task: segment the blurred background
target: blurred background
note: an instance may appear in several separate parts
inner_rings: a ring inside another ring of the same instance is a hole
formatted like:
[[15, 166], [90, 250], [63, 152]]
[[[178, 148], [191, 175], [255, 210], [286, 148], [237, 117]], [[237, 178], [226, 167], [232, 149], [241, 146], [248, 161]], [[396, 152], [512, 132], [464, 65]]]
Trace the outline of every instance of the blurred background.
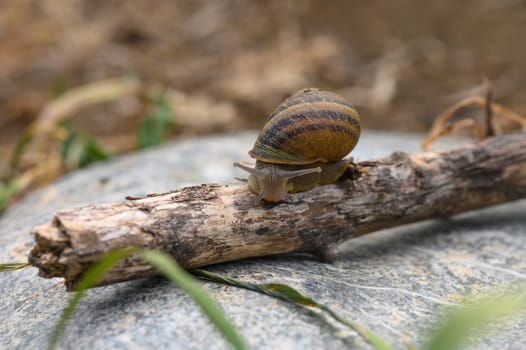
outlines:
[[481, 84], [486, 77], [493, 85], [496, 100], [522, 114], [526, 114], [525, 88], [526, 68], [526, 1], [512, 0], [421, 1], [417, 0], [383, 1], [279, 1], [113, 0], [0, 0], [0, 210], [8, 202], [68, 171], [117, 154], [151, 146], [166, 140], [261, 127], [269, 113], [286, 97], [303, 87], [320, 87], [344, 95], [358, 108], [365, 128], [426, 132], [436, 115], [452, 104], [468, 96], [486, 93]]

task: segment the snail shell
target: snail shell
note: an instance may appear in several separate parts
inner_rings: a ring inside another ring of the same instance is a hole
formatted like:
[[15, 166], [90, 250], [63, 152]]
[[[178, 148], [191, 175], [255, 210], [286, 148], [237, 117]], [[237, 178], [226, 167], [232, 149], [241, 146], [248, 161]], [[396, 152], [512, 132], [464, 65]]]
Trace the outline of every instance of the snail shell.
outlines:
[[287, 192], [296, 192], [309, 190], [319, 184], [335, 182], [349, 166], [349, 162], [343, 159], [355, 146], [359, 138], [361, 128], [359, 115], [349, 102], [339, 95], [318, 89], [306, 89], [298, 92], [277, 107], [267, 120], [249, 155], [257, 160], [255, 170], [235, 162], [234, 165], [250, 173], [248, 181], [250, 189], [258, 195], [258, 200], [279, 201], [286, 198]]

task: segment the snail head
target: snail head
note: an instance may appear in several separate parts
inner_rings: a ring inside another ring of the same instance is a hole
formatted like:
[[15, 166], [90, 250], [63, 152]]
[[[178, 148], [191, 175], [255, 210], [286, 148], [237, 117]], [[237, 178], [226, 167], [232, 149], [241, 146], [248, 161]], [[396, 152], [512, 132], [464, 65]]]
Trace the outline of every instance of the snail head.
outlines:
[[234, 166], [239, 168], [249, 173], [248, 183], [251, 190], [258, 195], [256, 199], [258, 203], [261, 199], [271, 202], [278, 202], [285, 199], [290, 188], [288, 180], [296, 177], [314, 173], [319, 173], [323, 170], [319, 167], [295, 170], [284, 170], [273, 164], [267, 163], [263, 163], [255, 168], [251, 168], [236, 162]]

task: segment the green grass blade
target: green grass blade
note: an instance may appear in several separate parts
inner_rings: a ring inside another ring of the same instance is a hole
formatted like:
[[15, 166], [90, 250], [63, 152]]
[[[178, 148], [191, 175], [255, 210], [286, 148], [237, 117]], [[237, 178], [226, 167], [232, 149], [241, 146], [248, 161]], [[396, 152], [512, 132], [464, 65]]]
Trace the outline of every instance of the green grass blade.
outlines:
[[9, 180], [4, 184], [0, 181], [0, 214], [4, 210], [9, 202], [13, 196], [17, 194], [20, 189], [21, 182], [19, 177], [16, 177]]
[[70, 170], [84, 167], [93, 163], [109, 159], [112, 155], [100, 145], [96, 139], [87, 132], [80, 133], [74, 130], [69, 121], [62, 121], [61, 126], [65, 133], [65, 136], [60, 145], [62, 161], [66, 169]]
[[477, 300], [465, 306], [455, 309], [447, 314], [441, 323], [442, 325], [432, 333], [429, 341], [424, 349], [429, 350], [455, 349], [461, 347], [468, 340], [469, 336], [473, 335], [480, 331], [489, 323], [500, 320], [503, 318], [516, 315], [526, 310], [526, 289], [524, 286], [519, 288], [514, 292], [509, 294], [498, 296], [488, 296]]
[[111, 153], [104, 149], [98, 142], [95, 138], [85, 133], [82, 138], [83, 151], [82, 156], [79, 160], [79, 167], [81, 168], [96, 162], [103, 161], [111, 158]]
[[176, 126], [173, 115], [174, 115], [173, 111], [168, 101], [164, 96], [161, 95], [153, 99], [152, 104], [152, 110], [142, 121], [139, 127], [137, 135], [137, 149], [143, 149], [157, 145], [163, 142], [166, 138], [169, 132]]
[[22, 134], [19, 138], [11, 154], [9, 162], [9, 168], [10, 176], [14, 172], [20, 161], [27, 147], [34, 137], [34, 133], [33, 126], [29, 126], [24, 130]]
[[111, 252], [99, 261], [93, 265], [86, 271], [76, 287], [77, 291], [69, 301], [60, 318], [57, 322], [51, 335], [48, 345], [48, 349], [54, 349], [64, 329], [66, 322], [70, 318], [78, 303], [81, 299], [87, 289], [95, 285], [97, 281], [103, 277], [104, 273], [117, 263], [119, 261], [133, 254], [137, 250], [131, 249], [124, 249]]
[[140, 255], [144, 258], [165, 276], [184, 290], [194, 299], [204, 312], [223, 335], [236, 349], [245, 349], [246, 347], [242, 339], [235, 328], [231, 324], [221, 310], [199, 285], [199, 283], [188, 273], [183, 269], [170, 257], [163, 253], [152, 251], [143, 251]]
[[293, 288], [287, 285], [274, 283], [270, 284], [255, 284], [243, 281], [233, 278], [208, 271], [197, 269], [192, 269], [191, 273], [201, 278], [211, 281], [227, 284], [235, 287], [242, 288], [254, 291], [280, 299], [299, 306], [307, 308], [314, 307], [325, 312], [334, 319], [357, 332], [360, 336], [377, 350], [392, 350], [393, 348], [367, 328], [359, 324], [347, 320], [342, 317], [326, 306], [318, 303], [312, 299], [305, 296]]
[[393, 350], [394, 348], [383, 340], [370, 330], [362, 325], [354, 322], [352, 322], [343, 318], [327, 307], [325, 305], [317, 304], [317, 307], [327, 313], [332, 317], [341, 323], [354, 330], [367, 342], [373, 346], [377, 350]]
[[53, 99], [56, 99], [65, 94], [68, 89], [68, 85], [65, 79], [61, 77], [58, 77], [53, 83], [51, 92], [52, 94]]
[[198, 282], [172, 259], [164, 253], [154, 251], [133, 249], [124, 249], [111, 252], [99, 261], [90, 267], [83, 275], [76, 287], [77, 291], [68, 303], [56, 325], [48, 343], [48, 349], [53, 349], [55, 348], [67, 322], [87, 289], [93, 286], [103, 277], [104, 273], [112, 267], [119, 261], [134, 254], [139, 254], [160, 272], [175, 283], [189, 294], [202, 309], [212, 322], [229, 342], [237, 349], [242, 350], [246, 349], [244, 343], [234, 327], [229, 322], [224, 314], [200, 286]]
[[31, 267], [32, 265], [28, 263], [3, 263], [5, 264], [0, 264], [0, 272], [8, 272], [17, 270], [22, 269], [27, 267]]

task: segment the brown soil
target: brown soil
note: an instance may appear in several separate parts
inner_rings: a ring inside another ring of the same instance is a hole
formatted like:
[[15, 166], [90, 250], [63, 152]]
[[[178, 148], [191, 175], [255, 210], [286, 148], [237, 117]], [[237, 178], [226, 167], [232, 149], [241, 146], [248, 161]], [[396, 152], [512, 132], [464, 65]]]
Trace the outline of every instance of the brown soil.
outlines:
[[[107, 78], [133, 74], [149, 85], [158, 85], [179, 95], [175, 108], [180, 127], [177, 133], [190, 135], [260, 127], [266, 117], [282, 99], [302, 87], [317, 86], [341, 93], [356, 105], [366, 127], [394, 130], [426, 131], [437, 112], [475, 90], [485, 76], [493, 82], [497, 100], [525, 114], [526, 44], [526, 3], [512, 0], [502, 1], [479, 0], [430, 2], [413, 0], [386, 2], [364, 1], [301, 1], [292, 5], [279, 0], [259, 1], [242, 1], [138, 0], [134, 1], [62, 0], [18, 0], [0, 2], [0, 170], [14, 143], [27, 125], [36, 118], [46, 102], [50, 101], [57, 86], [73, 87]], [[139, 102], [129, 99], [84, 111], [73, 117], [76, 123], [117, 149], [129, 149], [134, 140], [138, 119], [145, 113]]]

